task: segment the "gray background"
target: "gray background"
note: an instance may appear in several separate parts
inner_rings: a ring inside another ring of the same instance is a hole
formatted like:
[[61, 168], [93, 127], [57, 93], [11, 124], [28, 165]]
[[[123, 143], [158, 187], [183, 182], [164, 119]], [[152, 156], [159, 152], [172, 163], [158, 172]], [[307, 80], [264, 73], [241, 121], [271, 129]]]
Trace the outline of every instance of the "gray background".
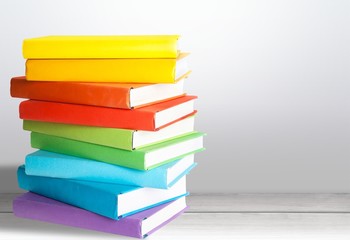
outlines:
[[189, 177], [189, 189], [194, 192], [350, 192], [350, 93], [350, 45], [350, 1], [271, 0], [261, 1], [244, 0], [236, 1], [124, 1], [88, 0], [26, 1], [0, 1], [1, 56], [0, 80], [1, 122], [0, 149], [1, 153], [0, 170], [0, 192], [17, 192], [15, 169], [23, 161], [26, 154], [32, 151], [29, 145], [29, 134], [21, 129], [21, 122], [18, 118], [18, 99], [9, 99], [9, 83], [11, 76], [24, 75], [24, 61], [21, 54], [21, 45], [24, 38], [46, 35], [79, 34], [91, 35], [134, 34], [181, 34], [184, 49], [192, 52], [191, 59], [193, 74], [186, 84], [188, 92], [200, 95], [196, 105], [200, 113], [196, 119], [197, 129], [209, 133], [204, 142], [208, 151], [197, 155], [199, 165]]

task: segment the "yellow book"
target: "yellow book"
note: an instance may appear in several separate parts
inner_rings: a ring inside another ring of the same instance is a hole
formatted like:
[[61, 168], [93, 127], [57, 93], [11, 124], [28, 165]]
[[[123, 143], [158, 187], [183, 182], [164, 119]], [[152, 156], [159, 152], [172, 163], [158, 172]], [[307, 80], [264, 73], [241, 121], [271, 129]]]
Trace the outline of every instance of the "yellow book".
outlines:
[[178, 35], [135, 35], [131, 36], [51, 36], [27, 39], [24, 40], [23, 45], [23, 55], [25, 59], [32, 59], [85, 58], [177, 58], [179, 51], [177, 46], [179, 37]]
[[174, 83], [188, 75], [190, 72], [187, 65], [186, 57], [189, 53], [181, 53], [177, 59], [90, 59], [28, 59], [26, 62], [26, 79], [30, 81], [61, 81], [84, 82], [104, 82], [139, 83]]

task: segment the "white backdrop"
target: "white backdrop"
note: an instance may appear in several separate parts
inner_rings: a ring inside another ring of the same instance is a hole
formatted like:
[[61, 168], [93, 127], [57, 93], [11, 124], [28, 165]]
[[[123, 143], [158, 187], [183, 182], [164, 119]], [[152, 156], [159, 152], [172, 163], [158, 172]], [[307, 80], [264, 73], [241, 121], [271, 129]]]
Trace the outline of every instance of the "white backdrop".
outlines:
[[21, 122], [18, 118], [18, 99], [9, 99], [9, 83], [11, 76], [24, 75], [24, 61], [21, 54], [21, 45], [24, 38], [48, 35], [58, 35], [169, 34], [181, 34], [184, 48], [192, 52], [191, 63], [193, 74], [186, 84], [187, 92], [200, 95], [196, 105], [199, 111], [196, 128], [209, 134], [204, 141], [208, 151], [197, 155], [198, 166], [189, 177], [189, 189], [194, 192], [350, 192], [350, 44], [350, 1], [271, 0], [205, 1], [178, 0], [174, 1], [62, 0], [49, 1], [41, 0], [5, 0], [0, 2], [0, 27], [1, 31], [0, 54], [1, 62], [0, 73], [1, 129], [0, 192], [18, 192], [15, 174], [17, 165], [22, 163], [26, 154], [32, 151], [29, 145], [29, 134], [21, 129]]

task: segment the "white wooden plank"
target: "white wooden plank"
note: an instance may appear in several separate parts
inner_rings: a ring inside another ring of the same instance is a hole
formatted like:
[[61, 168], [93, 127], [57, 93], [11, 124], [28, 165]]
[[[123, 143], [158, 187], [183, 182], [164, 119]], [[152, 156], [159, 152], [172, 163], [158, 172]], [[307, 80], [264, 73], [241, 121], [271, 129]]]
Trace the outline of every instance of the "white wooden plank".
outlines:
[[[302, 213], [195, 213], [187, 213], [169, 224], [148, 238], [160, 240], [165, 239], [228, 239], [330, 239], [334, 240], [339, 239], [349, 239], [350, 233], [350, 214], [310, 213], [312, 214]], [[33, 239], [37, 240], [46, 239], [121, 239], [131, 239], [129, 238], [103, 233], [40, 222], [29, 220], [16, 218], [10, 213], [0, 213], [0, 232], [2, 237], [9, 240], [14, 239]]]
[[7, 212], [12, 212], [12, 199], [20, 194], [6, 193], [0, 193], [0, 213]]
[[[350, 194], [193, 194], [188, 197], [187, 202], [190, 207], [189, 212], [350, 212]], [[0, 194], [0, 212], [12, 212], [12, 199], [19, 194]]]
[[263, 194], [193, 194], [188, 198], [188, 202], [191, 212], [350, 212], [350, 194]]

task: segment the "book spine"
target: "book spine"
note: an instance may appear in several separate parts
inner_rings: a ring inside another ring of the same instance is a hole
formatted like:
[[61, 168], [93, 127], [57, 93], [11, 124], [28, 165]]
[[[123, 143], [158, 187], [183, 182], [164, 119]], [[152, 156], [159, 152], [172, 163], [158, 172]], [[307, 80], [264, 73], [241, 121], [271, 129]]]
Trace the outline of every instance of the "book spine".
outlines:
[[61, 39], [57, 40], [49, 39], [25, 39], [23, 43], [23, 56], [25, 59], [68, 58], [176, 58], [178, 54], [177, 43], [179, 36], [173, 35], [175, 36], [159, 36], [149, 37], [137, 36], [137, 38], [131, 37], [104, 39], [101, 38], [88, 40], [88, 38], [79, 40]]
[[[87, 185], [79, 184], [73, 181], [55, 178], [51, 178], [35, 176], [27, 176], [23, 167], [20, 167], [17, 172], [18, 181], [19, 187], [25, 190], [33, 192], [71, 205], [76, 206], [101, 215], [113, 219], [118, 219], [117, 208], [117, 198], [111, 193], [94, 188]], [[100, 196], [97, 198], [91, 198], [91, 196]]]
[[88, 143], [67, 139], [48, 135], [39, 133], [31, 132], [31, 146], [38, 149], [69, 155], [77, 157], [91, 159], [99, 161], [117, 165], [136, 169], [141, 170], [145, 170], [144, 159], [144, 153], [139, 151], [129, 151]]
[[36, 220], [76, 227], [84, 229], [88, 229], [97, 231], [123, 235], [132, 237], [141, 238], [141, 224], [140, 220], [130, 218], [128, 221], [117, 221], [103, 217], [88, 211], [64, 204], [50, 204], [40, 201], [32, 201], [18, 198], [13, 201], [13, 211], [15, 216], [23, 218]]
[[82, 105], [51, 102], [28, 100], [21, 102], [19, 108], [20, 118], [26, 120], [31, 120], [47, 122], [51, 122], [80, 125], [106, 127], [138, 130], [155, 131], [154, 120], [154, 113], [138, 110], [115, 109], [113, 108], [89, 106]]
[[115, 108], [130, 109], [129, 100], [129, 88], [113, 88], [108, 86], [92, 84], [67, 83], [59, 82], [41, 82], [27, 81], [24, 79], [13, 79], [11, 81], [11, 97], [32, 99], [46, 101], [61, 102], [77, 104], [82, 104], [95, 106], [110, 107]]
[[101, 162], [89, 160], [90, 159], [77, 158], [69, 156], [62, 157], [58, 154], [51, 157], [39, 156], [33, 155], [28, 155], [25, 160], [25, 171], [27, 175], [71, 179], [90, 181], [103, 182], [118, 184], [131, 185], [145, 187], [167, 189], [167, 184], [166, 169], [161, 170], [155, 169], [151, 171], [136, 171], [129, 168], [122, 167]]
[[36, 132], [54, 136], [96, 144], [116, 148], [132, 151], [133, 149], [133, 130], [111, 128], [107, 128], [88, 126], [65, 124], [44, 122], [25, 120], [23, 122], [23, 128], [24, 130]]
[[50, 60], [44, 59], [30, 59], [26, 61], [26, 77], [28, 81], [53, 81], [76, 82], [103, 82], [146, 83], [175, 83], [175, 73], [176, 59], [91, 59], [87, 60], [81, 59], [76, 60], [54, 59]]

